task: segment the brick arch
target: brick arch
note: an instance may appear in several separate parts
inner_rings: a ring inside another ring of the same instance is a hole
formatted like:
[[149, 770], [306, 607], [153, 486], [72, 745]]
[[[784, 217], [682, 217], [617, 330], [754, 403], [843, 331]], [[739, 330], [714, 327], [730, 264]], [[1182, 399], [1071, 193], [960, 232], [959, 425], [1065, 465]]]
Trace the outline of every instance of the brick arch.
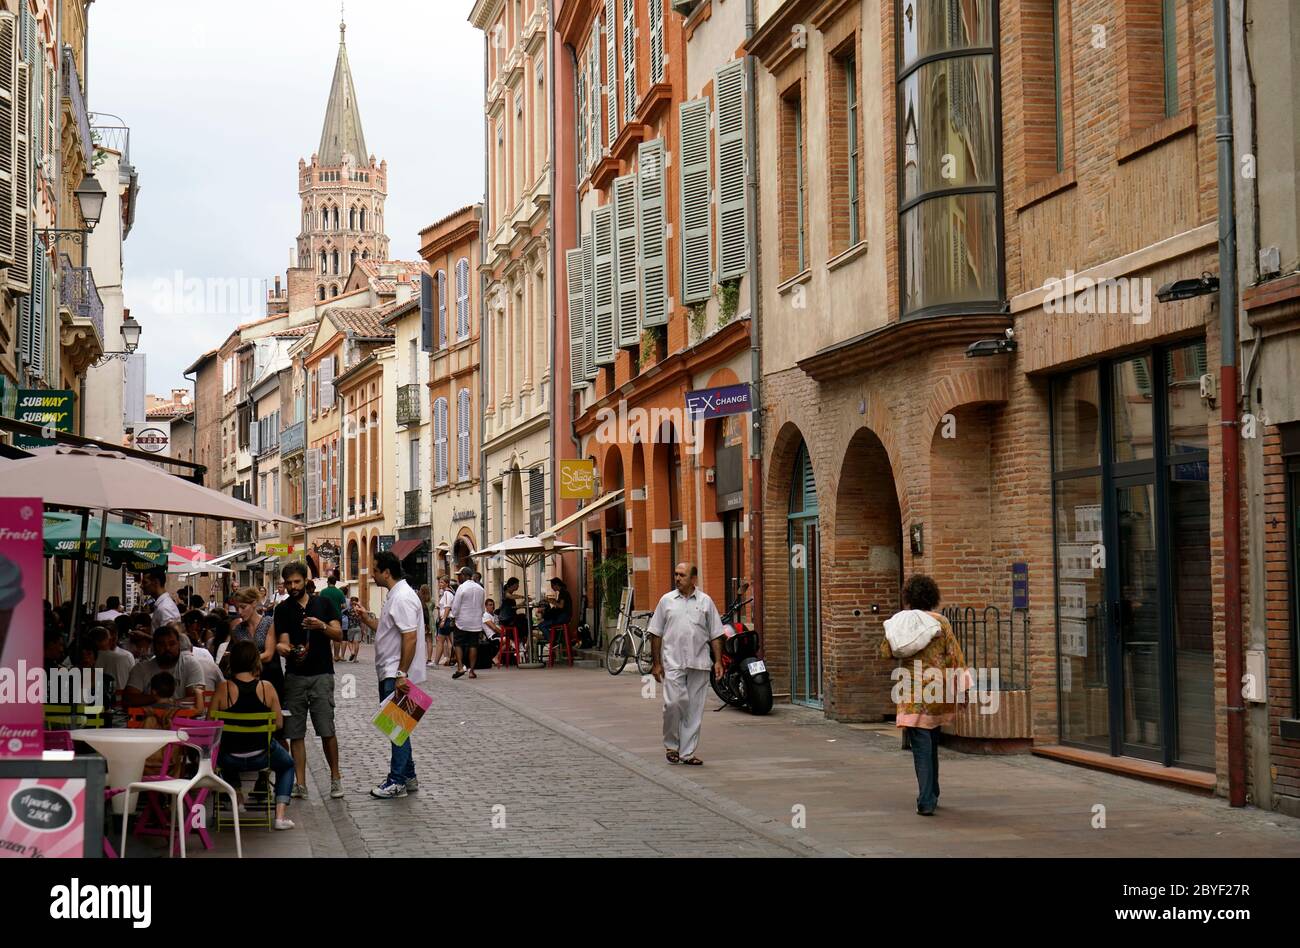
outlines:
[[[763, 501], [759, 507], [763, 520], [763, 619], [771, 630], [782, 629], [784, 634], [767, 634], [764, 639], [764, 656], [779, 691], [789, 692], [791, 685], [791, 645], [788, 620], [790, 613], [790, 556], [787, 515], [794, 478], [794, 467], [800, 446], [806, 442], [803, 429], [795, 421], [787, 420], [777, 430], [764, 465]], [[817, 479], [819, 495], [824, 488], [825, 477]], [[814, 465], [814, 476], [824, 473], [818, 470], [810, 450], [810, 459]]]
[[712, 373], [708, 378], [705, 387], [710, 388], [739, 384], [740, 381], [735, 372], [729, 367], [723, 366]]
[[924, 430], [928, 435], [932, 435], [943, 416], [965, 406], [992, 403], [1004, 403], [1009, 399], [1007, 371], [1003, 368], [990, 367], [967, 370], [945, 375], [937, 380], [932, 387], [926, 410]]

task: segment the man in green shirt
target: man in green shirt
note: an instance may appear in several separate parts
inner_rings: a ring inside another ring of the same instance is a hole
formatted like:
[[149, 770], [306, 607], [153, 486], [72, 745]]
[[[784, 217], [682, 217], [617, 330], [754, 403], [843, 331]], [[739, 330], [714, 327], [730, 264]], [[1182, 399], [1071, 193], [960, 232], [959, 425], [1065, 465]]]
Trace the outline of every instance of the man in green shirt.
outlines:
[[[321, 596], [329, 601], [335, 607], [337, 616], [342, 617], [347, 608], [347, 601], [344, 592], [337, 587], [338, 575], [335, 571], [329, 575], [326, 589], [321, 592]], [[335, 662], [341, 661], [345, 643], [342, 639], [332, 642]]]

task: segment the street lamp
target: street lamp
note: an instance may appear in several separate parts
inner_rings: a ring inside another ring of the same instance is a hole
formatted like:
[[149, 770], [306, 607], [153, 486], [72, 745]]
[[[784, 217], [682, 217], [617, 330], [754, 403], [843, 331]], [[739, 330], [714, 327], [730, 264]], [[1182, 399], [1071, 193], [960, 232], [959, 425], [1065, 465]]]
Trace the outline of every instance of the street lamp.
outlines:
[[85, 228], [57, 228], [37, 229], [37, 235], [48, 239], [52, 237], [55, 243], [65, 238], [84, 246], [84, 237], [96, 228], [100, 220], [105, 199], [107, 195], [97, 179], [87, 173], [74, 191], [82, 218], [85, 223]]
[[120, 331], [123, 341], [124, 349], [120, 351], [111, 351], [103, 353], [93, 364], [94, 367], [100, 367], [116, 359], [120, 359], [124, 361], [137, 350], [142, 332], [142, 325], [128, 313], [122, 323]]

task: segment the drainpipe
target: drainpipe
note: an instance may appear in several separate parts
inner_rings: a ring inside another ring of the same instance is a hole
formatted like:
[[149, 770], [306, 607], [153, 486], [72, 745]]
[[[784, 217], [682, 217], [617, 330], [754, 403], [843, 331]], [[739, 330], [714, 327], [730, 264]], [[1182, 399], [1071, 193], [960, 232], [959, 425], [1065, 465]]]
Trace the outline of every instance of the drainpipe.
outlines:
[[1227, 701], [1229, 802], [1235, 808], [1246, 804], [1245, 742], [1245, 711], [1242, 698], [1243, 653], [1241, 600], [1240, 523], [1240, 436], [1238, 420], [1236, 237], [1233, 170], [1234, 166], [1229, 43], [1228, 0], [1214, 0], [1214, 42], [1218, 205], [1219, 299], [1221, 366], [1221, 440], [1223, 475], [1222, 492], [1224, 551], [1225, 650]]
[[[586, 609], [583, 604], [586, 597], [585, 572], [585, 526], [580, 520], [577, 526], [578, 531], [577, 570], [577, 588], [579, 592], [578, 603], [583, 620], [586, 616]], [[576, 422], [581, 406], [581, 391], [575, 393], [571, 384], [565, 396], [569, 398], [570, 414], [569, 434], [575, 449], [574, 457], [579, 459], [583, 457], [580, 439], [576, 431]], [[575, 185], [573, 196], [573, 210], [578, 234], [581, 230], [581, 202]], [[578, 68], [576, 49], [567, 43], [565, 47], [569, 54], [573, 74], [576, 75]], [[578, 115], [577, 85], [575, 81], [572, 85], [572, 115]], [[599, 632], [600, 617], [595, 615], [594, 620]], [[556, 156], [552, 155], [552, 167], [556, 165]], [[570, 383], [572, 376], [573, 368], [570, 364]], [[566, 270], [566, 291], [568, 290]], [[550, 97], [553, 103], [556, 96]], [[625, 503], [631, 502], [625, 498]], [[582, 500], [578, 506], [583, 506]], [[556, 285], [554, 279], [551, 284]]]
[[[197, 457], [199, 442], [199, 418], [197, 408], [198, 401], [197, 396], [197, 369], [193, 378], [187, 373], [183, 373], [184, 379], [193, 383], [192, 417], [191, 422], [193, 430], [193, 444], [195, 461]], [[191, 515], [190, 548], [194, 548], [196, 541], [196, 518]]]
[[[756, 70], [753, 55], [745, 56], [746, 83], [749, 93], [746, 97], [746, 123], [748, 127], [746, 142], [747, 187], [746, 192], [747, 213], [751, 232], [748, 251], [748, 272], [746, 278], [750, 308], [751, 418], [750, 437], [749, 536], [752, 564], [751, 576], [754, 625], [760, 630], [764, 630], [762, 454], [763, 441], [760, 330], [759, 314], [761, 306], [758, 245], [758, 204]], [[745, 36], [747, 45], [756, 30], [755, 0], [745, 0]]]
[[[478, 281], [480, 286], [479, 299], [480, 320], [479, 335], [479, 407], [480, 457], [479, 470], [480, 492], [480, 523], [479, 548], [489, 545], [487, 487], [488, 480], [487, 453], [483, 436], [486, 405], [487, 379], [490, 363], [487, 356], [488, 331], [486, 287], [488, 280], [487, 273], [480, 272]], [[483, 172], [485, 200], [479, 222], [480, 238], [480, 264], [488, 259], [488, 231], [492, 198], [490, 190], [489, 169], [491, 152], [490, 123], [484, 120], [484, 149]], [[483, 70], [485, 97], [488, 86], [488, 74], [490, 58], [490, 33], [485, 31], [484, 36]], [[449, 577], [452, 551], [455, 543], [454, 530], [449, 526], [449, 545], [444, 557], [444, 567]], [[486, 578], [488, 565], [484, 560], [482, 570]], [[431, 516], [431, 544], [433, 525]]]

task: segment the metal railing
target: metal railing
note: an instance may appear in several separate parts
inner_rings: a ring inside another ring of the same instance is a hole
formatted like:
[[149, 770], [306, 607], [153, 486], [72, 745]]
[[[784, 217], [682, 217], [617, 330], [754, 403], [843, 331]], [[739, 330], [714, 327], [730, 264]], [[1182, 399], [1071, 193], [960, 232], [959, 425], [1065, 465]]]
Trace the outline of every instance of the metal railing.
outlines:
[[413, 490], [408, 490], [404, 492], [404, 515], [403, 522], [407, 525], [412, 525], [418, 523], [420, 519], [421, 498], [424, 491], [417, 489]]
[[70, 257], [66, 254], [60, 254], [61, 273], [60, 288], [60, 304], [68, 308], [77, 318], [88, 319], [93, 323], [99, 336], [101, 344], [105, 344], [104, 335], [104, 307], [96, 287], [90, 267], [78, 267], [73, 265]]
[[93, 162], [93, 144], [87, 110], [74, 54], [71, 47], [65, 46], [62, 52], [62, 98], [69, 101], [81, 141], [85, 163], [88, 169]]
[[[124, 124], [120, 124], [121, 119], [116, 116], [105, 113], [90, 112], [88, 116], [92, 135], [96, 146], [115, 151], [122, 155], [121, 164], [130, 166], [130, 128]], [[103, 121], [107, 119], [116, 119], [118, 124]]]
[[979, 668], [998, 669], [999, 691], [1029, 690], [1028, 662], [1029, 616], [1027, 609], [1012, 609], [1005, 618], [998, 607], [991, 605], [980, 611], [973, 607], [950, 606], [941, 611], [952, 627], [968, 666]]
[[419, 423], [421, 419], [420, 400], [420, 386], [415, 383], [398, 386], [397, 392], [396, 413], [396, 422], [398, 426], [405, 426]]
[[302, 452], [305, 447], [305, 440], [306, 426], [305, 422], [298, 422], [283, 429], [280, 434], [280, 452], [282, 457], [289, 456]]

